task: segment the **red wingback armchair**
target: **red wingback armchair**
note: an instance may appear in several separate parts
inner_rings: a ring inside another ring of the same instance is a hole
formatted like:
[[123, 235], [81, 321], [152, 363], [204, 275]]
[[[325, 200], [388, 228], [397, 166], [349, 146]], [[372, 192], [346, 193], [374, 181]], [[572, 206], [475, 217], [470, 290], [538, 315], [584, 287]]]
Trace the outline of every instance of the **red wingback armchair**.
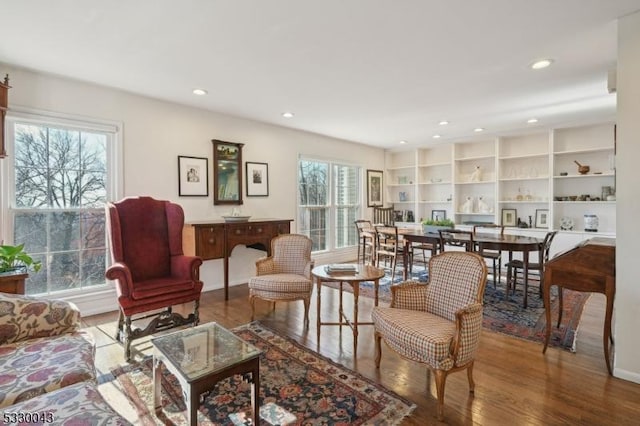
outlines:
[[[132, 340], [151, 334], [156, 331], [186, 324], [198, 324], [199, 301], [203, 284], [199, 279], [199, 269], [203, 259], [193, 256], [184, 256], [182, 246], [182, 233], [184, 222], [184, 213], [180, 206], [168, 201], [156, 200], [150, 197], [131, 197], [114, 203], [106, 203], [107, 226], [109, 238], [112, 264], [106, 271], [106, 279], [115, 280], [120, 311], [116, 338], [123, 343], [126, 359], [130, 360], [130, 345]], [[172, 313], [171, 306], [194, 301], [194, 312], [186, 318], [177, 313]], [[131, 321], [149, 317], [155, 317], [144, 330], [137, 329], [132, 332]], [[143, 316], [139, 314], [160, 309], [166, 309], [159, 313]]]

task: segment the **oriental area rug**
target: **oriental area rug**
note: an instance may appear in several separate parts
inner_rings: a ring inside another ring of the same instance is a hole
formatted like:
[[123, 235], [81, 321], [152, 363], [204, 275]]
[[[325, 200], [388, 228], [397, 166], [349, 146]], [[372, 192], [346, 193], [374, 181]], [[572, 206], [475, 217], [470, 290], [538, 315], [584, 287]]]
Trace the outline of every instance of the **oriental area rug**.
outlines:
[[[260, 380], [261, 424], [283, 425], [292, 424], [394, 425], [399, 423], [415, 409], [415, 405], [389, 391], [370, 380], [304, 347], [291, 339], [282, 336], [256, 322], [232, 330], [235, 334], [263, 351], [260, 360]], [[153, 385], [152, 358], [148, 357], [140, 362], [118, 367], [111, 372], [137, 411], [140, 425], [171, 424], [186, 425], [185, 406], [181, 388], [176, 378], [163, 367], [162, 394], [163, 413], [158, 418], [153, 409]], [[198, 425], [238, 425], [251, 424], [248, 414], [251, 410], [250, 386], [239, 375], [219, 382], [211, 393], [206, 394], [198, 412]]]
[[[523, 299], [523, 284], [518, 284], [515, 293], [510, 292], [509, 297], [505, 300], [505, 282], [504, 277], [494, 288], [492, 276], [488, 276], [484, 298], [484, 310], [483, 327], [492, 331], [527, 340], [543, 343], [546, 323], [545, 311], [539, 291], [539, 281], [530, 279], [530, 284], [528, 288], [528, 305], [526, 309], [522, 307]], [[560, 327], [556, 327], [557, 323], [559, 305], [557, 295], [557, 287], [552, 287], [551, 302], [552, 331], [549, 346], [556, 347], [575, 352], [575, 342], [577, 330], [584, 306], [590, 294], [565, 290], [563, 294], [563, 316]], [[385, 268], [385, 277], [380, 280], [379, 293], [379, 301], [389, 303], [391, 299], [391, 272], [390, 268]], [[414, 266], [411, 279], [422, 282], [428, 282], [428, 275], [424, 267]], [[373, 282], [365, 282], [360, 284], [360, 296], [374, 298]], [[401, 267], [397, 267], [394, 283], [402, 282], [402, 274]], [[324, 282], [323, 286], [338, 288], [338, 283]], [[351, 291], [351, 287], [345, 284], [344, 291]]]

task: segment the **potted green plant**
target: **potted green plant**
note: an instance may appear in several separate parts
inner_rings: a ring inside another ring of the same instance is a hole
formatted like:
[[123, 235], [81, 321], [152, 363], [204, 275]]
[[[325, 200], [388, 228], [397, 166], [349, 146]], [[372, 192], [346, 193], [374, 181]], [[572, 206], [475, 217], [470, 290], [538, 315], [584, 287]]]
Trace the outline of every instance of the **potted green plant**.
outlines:
[[38, 272], [41, 267], [41, 262], [34, 260], [24, 249], [24, 244], [15, 246], [9, 245], [0, 245], [0, 274], [17, 272], [26, 273], [30, 271]]
[[437, 233], [441, 229], [449, 229], [454, 228], [455, 225], [453, 221], [449, 219], [441, 219], [437, 220], [431, 219], [426, 219], [422, 221], [423, 229], [423, 233]]

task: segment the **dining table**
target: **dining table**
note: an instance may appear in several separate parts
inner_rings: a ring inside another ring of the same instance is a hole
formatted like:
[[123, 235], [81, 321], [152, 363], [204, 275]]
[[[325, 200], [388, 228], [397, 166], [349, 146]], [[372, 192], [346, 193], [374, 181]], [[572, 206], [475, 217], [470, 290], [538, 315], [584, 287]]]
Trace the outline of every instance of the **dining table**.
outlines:
[[[477, 251], [490, 250], [504, 251], [508, 252], [509, 262], [512, 261], [514, 252], [522, 252], [523, 264], [524, 294], [523, 307], [527, 308], [528, 278], [528, 271], [530, 252], [540, 252], [542, 248], [542, 240], [538, 238], [529, 236], [509, 234], [489, 233], [474, 233], [473, 239], [477, 246]], [[403, 260], [403, 279], [408, 279], [409, 273], [409, 262], [408, 255], [412, 243], [430, 243], [439, 246], [440, 238], [439, 233], [426, 233], [419, 229], [407, 229], [398, 230], [404, 241]]]

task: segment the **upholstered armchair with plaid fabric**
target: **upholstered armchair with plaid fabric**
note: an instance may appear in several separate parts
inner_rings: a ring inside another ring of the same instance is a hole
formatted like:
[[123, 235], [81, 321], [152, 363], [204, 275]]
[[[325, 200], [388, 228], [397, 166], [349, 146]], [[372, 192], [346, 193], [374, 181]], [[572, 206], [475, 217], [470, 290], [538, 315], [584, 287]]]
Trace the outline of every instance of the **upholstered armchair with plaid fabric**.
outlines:
[[271, 256], [259, 259], [256, 263], [257, 275], [249, 280], [249, 300], [252, 311], [252, 321], [255, 314], [255, 299], [258, 298], [272, 302], [283, 301], [303, 300], [305, 311], [305, 326], [309, 324], [308, 313], [313, 284], [311, 277], [311, 273], [314, 263], [311, 259], [312, 240], [305, 235], [293, 234], [284, 234], [272, 239], [271, 244]]
[[381, 339], [396, 352], [407, 359], [426, 364], [429, 369], [434, 372], [437, 392], [438, 406], [437, 413], [439, 421], [444, 418], [444, 391], [446, 378], [449, 373], [467, 369], [470, 392], [474, 392], [474, 384], [472, 376], [473, 365], [481, 334], [483, 309], [482, 304], [487, 275], [487, 268], [483, 258], [474, 253], [464, 252], [445, 252], [431, 258], [429, 262], [429, 284], [423, 284], [413, 281], [408, 281], [391, 287], [392, 293], [392, 302], [390, 307], [375, 307], [372, 313], [375, 331], [376, 367], [379, 368], [381, 359]]

